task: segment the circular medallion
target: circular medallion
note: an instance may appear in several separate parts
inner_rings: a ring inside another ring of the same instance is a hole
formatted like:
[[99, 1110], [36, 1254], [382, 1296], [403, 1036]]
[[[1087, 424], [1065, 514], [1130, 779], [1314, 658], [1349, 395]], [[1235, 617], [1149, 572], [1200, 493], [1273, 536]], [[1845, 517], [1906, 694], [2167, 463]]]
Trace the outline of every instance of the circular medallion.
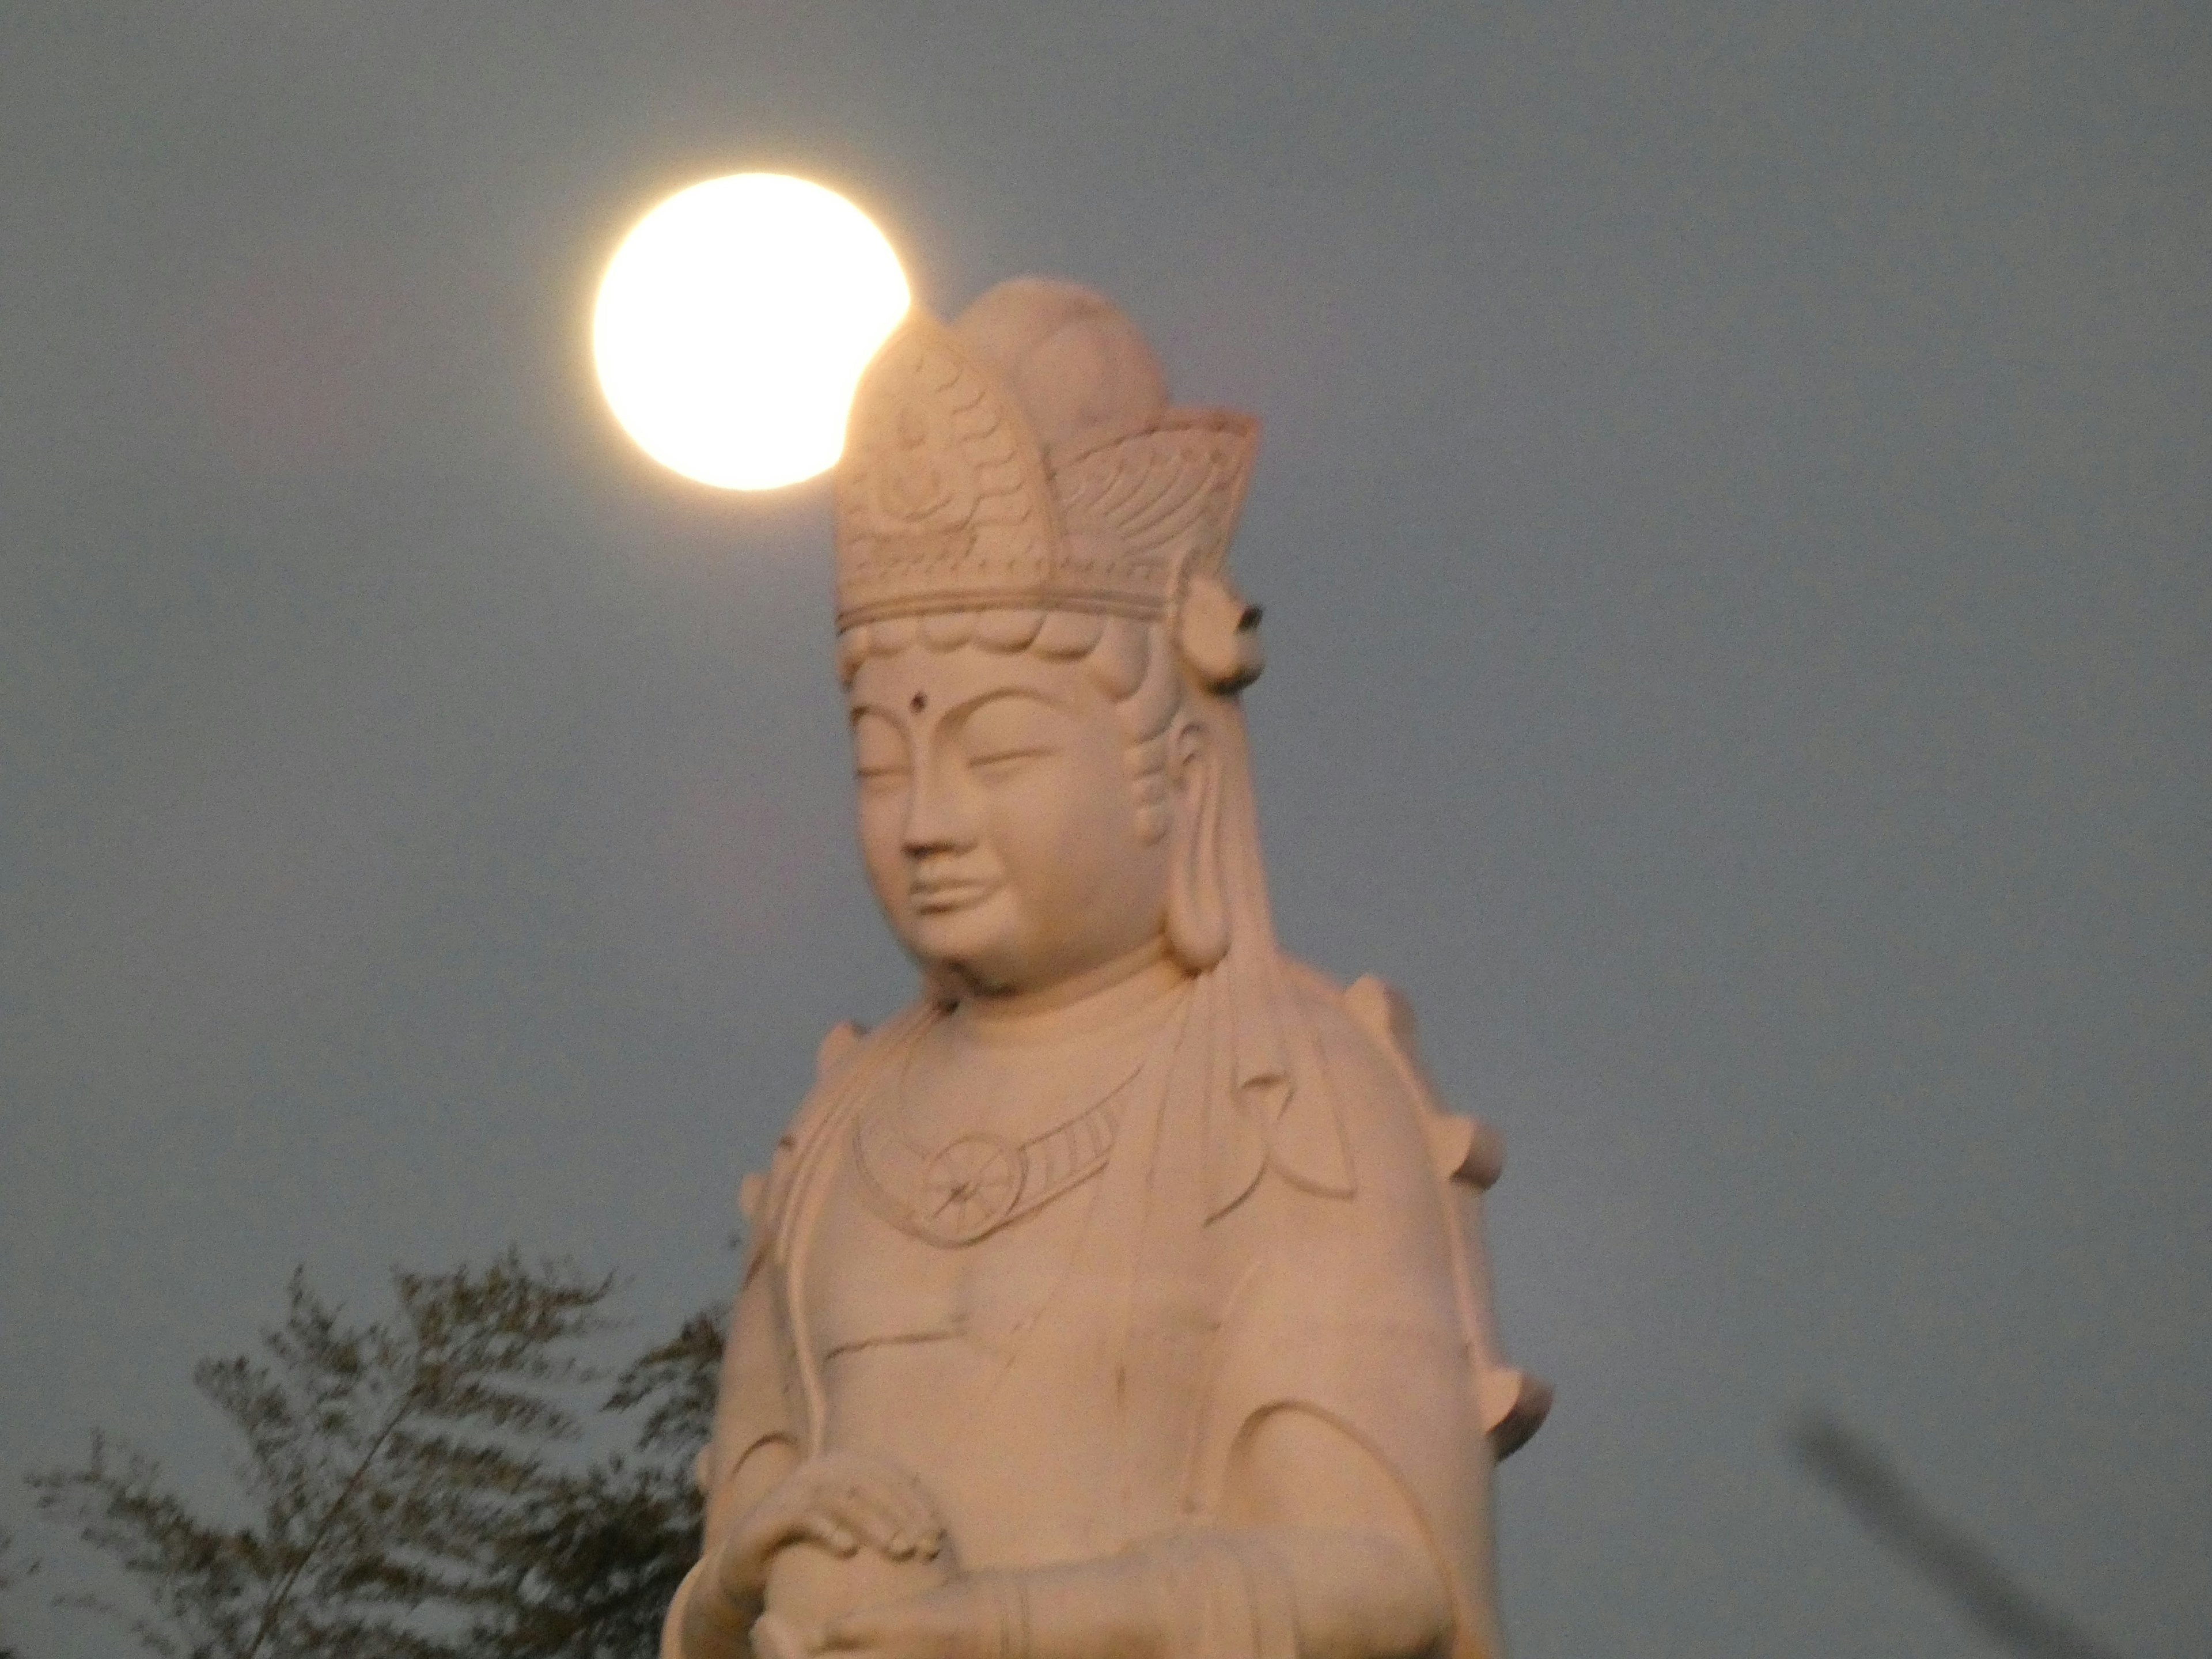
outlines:
[[930, 1158], [922, 1173], [916, 1218], [930, 1232], [949, 1242], [969, 1243], [992, 1231], [1015, 1212], [1024, 1181], [1021, 1152], [998, 1136], [973, 1133], [950, 1142]]

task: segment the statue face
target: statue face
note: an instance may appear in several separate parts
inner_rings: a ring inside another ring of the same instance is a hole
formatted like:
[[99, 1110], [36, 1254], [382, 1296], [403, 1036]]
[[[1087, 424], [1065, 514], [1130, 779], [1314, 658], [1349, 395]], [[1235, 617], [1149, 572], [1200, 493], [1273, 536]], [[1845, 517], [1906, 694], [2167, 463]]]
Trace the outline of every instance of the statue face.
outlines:
[[850, 689], [860, 841], [870, 881], [894, 931], [914, 956], [981, 993], [1007, 994], [1047, 989], [1137, 951], [1162, 934], [1168, 882], [1167, 836], [1140, 835], [1125, 755], [1128, 743], [1112, 703], [1082, 664], [968, 647], [941, 653], [921, 646], [863, 661]]

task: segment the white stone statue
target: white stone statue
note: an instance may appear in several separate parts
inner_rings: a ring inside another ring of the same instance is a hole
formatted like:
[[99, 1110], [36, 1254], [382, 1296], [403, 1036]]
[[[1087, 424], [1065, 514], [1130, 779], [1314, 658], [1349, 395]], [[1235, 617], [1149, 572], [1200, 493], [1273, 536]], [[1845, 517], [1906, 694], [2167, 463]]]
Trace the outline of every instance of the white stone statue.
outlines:
[[950, 329], [917, 312], [863, 376], [837, 483], [838, 661], [849, 698], [862, 850], [877, 898], [925, 981], [920, 1000], [873, 1034], [841, 1026], [823, 1043], [818, 1083], [744, 1199], [753, 1233], [701, 1477], [708, 1499], [703, 1553], [670, 1611], [663, 1659], [1376, 1659], [1498, 1656], [1491, 1522], [1492, 1468], [1540, 1423], [1549, 1393], [1498, 1357], [1479, 1208], [1501, 1156], [1487, 1129], [1437, 1108], [1402, 1000], [1373, 978], [1342, 988], [1279, 951], [1269, 918], [1238, 695], [1261, 670], [1257, 620], [1224, 568], [1257, 441], [1246, 415], [1170, 407], [1159, 368], [1133, 325], [1096, 294], [1025, 278], [993, 289]]

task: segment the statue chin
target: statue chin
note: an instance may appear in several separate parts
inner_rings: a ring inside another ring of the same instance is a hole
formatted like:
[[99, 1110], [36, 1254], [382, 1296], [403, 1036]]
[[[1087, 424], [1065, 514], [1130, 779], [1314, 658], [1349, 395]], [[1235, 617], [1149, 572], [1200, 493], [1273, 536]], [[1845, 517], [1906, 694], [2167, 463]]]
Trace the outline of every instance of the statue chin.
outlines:
[[923, 913], [909, 915], [896, 930], [909, 950], [924, 962], [994, 959], [1010, 954], [1004, 922], [988, 901], [956, 910]]
[[757, 1659], [811, 1659], [819, 1648], [822, 1632], [837, 1619], [859, 1609], [883, 1605], [933, 1589], [951, 1581], [957, 1571], [949, 1540], [931, 1559], [894, 1559], [866, 1546], [847, 1558], [811, 1541], [803, 1540], [780, 1549], [770, 1564], [765, 1596], [766, 1609], [752, 1628], [752, 1644]]

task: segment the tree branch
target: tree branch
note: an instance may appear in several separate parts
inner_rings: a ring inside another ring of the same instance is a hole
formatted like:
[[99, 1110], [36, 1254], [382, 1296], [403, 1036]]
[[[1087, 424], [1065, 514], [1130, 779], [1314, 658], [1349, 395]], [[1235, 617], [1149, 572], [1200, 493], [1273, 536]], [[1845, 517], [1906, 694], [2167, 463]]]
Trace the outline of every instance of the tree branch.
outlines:
[[2026, 1659], [2116, 1659], [2116, 1656], [2057, 1612], [2039, 1602], [1961, 1529], [1935, 1513], [1875, 1448], [1832, 1414], [1816, 1407], [1802, 1413], [1789, 1431], [1789, 1444], [1798, 1463], [1842, 1501], [1861, 1524], [1953, 1601], [1983, 1633]]
[[410, 1389], [372, 1440], [362, 1459], [323, 1515], [301, 1554], [273, 1591], [243, 1659], [256, 1659], [298, 1579], [325, 1540], [343, 1507], [359, 1487], [384, 1445], [416, 1407], [416, 1389]]

